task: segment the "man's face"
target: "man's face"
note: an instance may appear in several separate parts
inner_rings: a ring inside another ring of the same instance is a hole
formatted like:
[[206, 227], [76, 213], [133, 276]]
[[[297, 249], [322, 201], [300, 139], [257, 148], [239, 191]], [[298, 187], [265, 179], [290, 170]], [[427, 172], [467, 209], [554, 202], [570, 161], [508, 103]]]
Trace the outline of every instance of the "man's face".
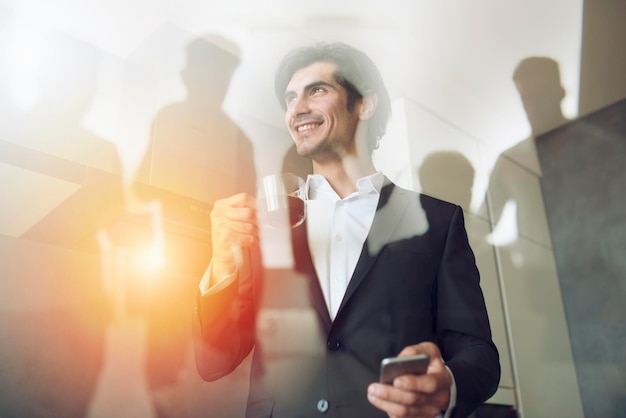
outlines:
[[354, 148], [354, 138], [359, 119], [360, 101], [355, 104], [353, 112], [348, 110], [347, 101], [347, 91], [335, 80], [334, 73], [336, 69], [336, 64], [325, 62], [316, 62], [295, 72], [286, 88], [285, 97], [286, 109], [285, 122], [296, 145], [298, 154], [318, 160], [325, 158], [335, 158], [340, 157]]

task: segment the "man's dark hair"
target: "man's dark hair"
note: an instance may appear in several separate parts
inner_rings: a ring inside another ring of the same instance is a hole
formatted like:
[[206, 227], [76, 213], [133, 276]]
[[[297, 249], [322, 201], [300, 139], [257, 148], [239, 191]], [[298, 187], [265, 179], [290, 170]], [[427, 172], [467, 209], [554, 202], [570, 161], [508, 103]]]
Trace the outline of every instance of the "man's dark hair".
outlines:
[[315, 45], [297, 48], [286, 55], [278, 67], [275, 78], [275, 93], [282, 107], [286, 109], [284, 95], [286, 88], [294, 73], [316, 62], [328, 62], [336, 65], [335, 80], [346, 90], [348, 98], [348, 110], [352, 112], [357, 101], [363, 97], [372, 94], [376, 94], [378, 98], [377, 108], [368, 125], [367, 141], [370, 152], [377, 148], [378, 140], [382, 138], [385, 133], [388, 122], [391, 116], [391, 102], [382, 77], [373, 61], [362, 52], [348, 45], [341, 43], [319, 43]]

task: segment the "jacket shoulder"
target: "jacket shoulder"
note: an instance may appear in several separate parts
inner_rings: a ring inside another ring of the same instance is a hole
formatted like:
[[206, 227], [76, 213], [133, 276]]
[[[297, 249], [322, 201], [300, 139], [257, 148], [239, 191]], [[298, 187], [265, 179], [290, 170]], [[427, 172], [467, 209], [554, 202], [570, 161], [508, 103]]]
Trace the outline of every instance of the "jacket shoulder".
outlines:
[[401, 187], [390, 181], [387, 183], [395, 192], [409, 196], [412, 199], [418, 200], [420, 202], [422, 207], [427, 213], [432, 211], [433, 213], [446, 214], [451, 215], [458, 210], [461, 210], [460, 206], [451, 202], [440, 199], [428, 194], [411, 190]]

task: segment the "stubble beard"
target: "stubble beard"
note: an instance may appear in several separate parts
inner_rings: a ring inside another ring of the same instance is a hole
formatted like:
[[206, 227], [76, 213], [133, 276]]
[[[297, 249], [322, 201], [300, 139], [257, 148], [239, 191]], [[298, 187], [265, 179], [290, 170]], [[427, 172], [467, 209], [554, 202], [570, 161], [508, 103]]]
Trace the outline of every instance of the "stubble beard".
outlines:
[[325, 138], [319, 142], [313, 144], [306, 139], [301, 139], [296, 142], [296, 148], [297, 152], [301, 157], [308, 158], [318, 163], [322, 163], [331, 161], [341, 159], [342, 154], [346, 154], [345, 153], [338, 144], [331, 143], [327, 138]]

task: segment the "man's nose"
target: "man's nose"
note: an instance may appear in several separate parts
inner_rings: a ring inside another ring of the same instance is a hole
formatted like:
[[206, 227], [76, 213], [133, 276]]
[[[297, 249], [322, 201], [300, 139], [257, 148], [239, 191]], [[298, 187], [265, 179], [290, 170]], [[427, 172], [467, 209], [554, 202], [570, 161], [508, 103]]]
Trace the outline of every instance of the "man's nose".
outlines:
[[291, 102], [289, 106], [289, 110], [293, 116], [295, 116], [308, 113], [310, 110], [308, 101], [306, 97], [302, 96], [296, 98]]

